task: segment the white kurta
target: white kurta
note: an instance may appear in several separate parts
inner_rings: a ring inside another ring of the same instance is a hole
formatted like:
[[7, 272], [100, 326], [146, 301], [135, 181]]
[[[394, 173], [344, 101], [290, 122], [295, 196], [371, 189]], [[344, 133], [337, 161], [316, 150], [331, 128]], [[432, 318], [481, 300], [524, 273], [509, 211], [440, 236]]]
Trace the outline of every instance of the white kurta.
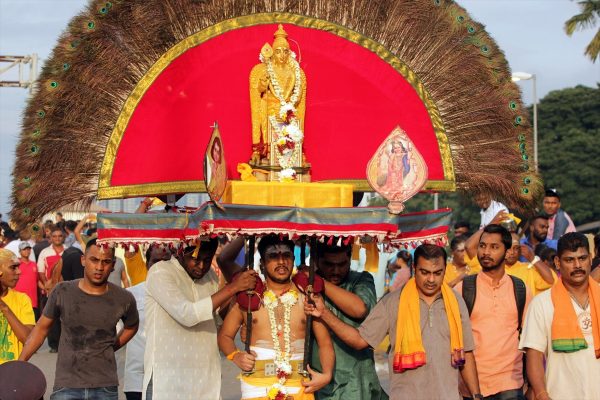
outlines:
[[219, 399], [221, 380], [220, 358], [217, 342], [217, 330], [212, 307], [211, 295], [218, 291], [218, 279], [212, 268], [201, 280], [192, 280], [184, 269], [174, 257], [169, 260], [156, 263], [149, 271], [146, 282], [145, 313], [146, 347], [144, 359], [144, 399], [151, 376], [153, 384], [153, 400], [174, 399]]

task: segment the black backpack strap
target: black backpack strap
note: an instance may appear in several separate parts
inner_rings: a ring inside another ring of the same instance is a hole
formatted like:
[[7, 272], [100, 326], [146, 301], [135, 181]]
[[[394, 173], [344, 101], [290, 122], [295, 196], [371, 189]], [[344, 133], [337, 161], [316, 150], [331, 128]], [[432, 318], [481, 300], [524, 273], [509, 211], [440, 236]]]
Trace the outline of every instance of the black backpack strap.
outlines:
[[470, 317], [475, 303], [476, 293], [476, 282], [477, 274], [473, 275], [468, 275], [463, 279], [462, 292], [462, 296], [466, 304], [468, 311]]
[[512, 280], [513, 284], [514, 293], [517, 307], [518, 315], [518, 331], [520, 335], [522, 328], [522, 322], [526, 300], [526, 286], [524, 282], [520, 279], [511, 275], [509, 275]]

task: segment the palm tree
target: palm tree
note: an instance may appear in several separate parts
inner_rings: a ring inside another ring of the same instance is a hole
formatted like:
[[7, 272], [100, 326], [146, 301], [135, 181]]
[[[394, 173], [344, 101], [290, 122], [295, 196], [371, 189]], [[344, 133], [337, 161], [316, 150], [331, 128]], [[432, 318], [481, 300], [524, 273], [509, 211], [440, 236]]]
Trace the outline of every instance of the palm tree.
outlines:
[[[581, 30], [595, 27], [595, 26], [600, 19], [600, 0], [585, 0], [577, 2], [580, 7], [581, 13], [574, 16], [565, 22], [565, 32], [571, 37], [575, 30]], [[599, 55], [600, 51], [600, 28], [586, 48], [585, 53], [594, 63]]]

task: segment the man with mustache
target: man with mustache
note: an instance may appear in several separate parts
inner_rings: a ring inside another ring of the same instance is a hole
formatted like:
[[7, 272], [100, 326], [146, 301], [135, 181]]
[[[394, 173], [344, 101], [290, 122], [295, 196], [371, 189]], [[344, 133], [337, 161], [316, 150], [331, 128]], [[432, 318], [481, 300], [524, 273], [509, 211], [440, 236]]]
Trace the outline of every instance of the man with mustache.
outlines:
[[[361, 324], [375, 305], [377, 300], [373, 276], [367, 272], [356, 272], [350, 270], [352, 243], [337, 245], [328, 245], [326, 239], [325, 243], [318, 243], [317, 250], [318, 274], [324, 278], [324, 300], [327, 306], [339, 319], [350, 326], [357, 327]], [[315, 397], [319, 399], [344, 399], [355, 398], [376, 400], [388, 398], [380, 385], [375, 368], [373, 350], [369, 348], [358, 351], [348, 346], [336, 335], [332, 334], [333, 345], [336, 356], [336, 363], [332, 381], [318, 392]], [[311, 366], [321, 369], [318, 345], [315, 341], [313, 345], [312, 361]], [[337, 243], [337, 238], [333, 238], [333, 243]]]
[[[256, 276], [255, 271], [245, 271], [234, 281], [219, 289], [217, 276], [210, 266], [218, 245], [218, 238], [202, 237], [197, 245], [187, 247], [177, 254], [173, 254], [169, 260], [156, 262], [148, 272], [145, 293], [145, 324], [146, 342], [144, 356], [144, 368], [143, 391], [147, 400], [184, 399], [197, 398], [218, 399], [220, 395], [221, 381], [220, 357], [217, 345], [217, 310], [225, 304], [237, 293], [254, 287]], [[222, 270], [228, 281], [237, 270], [227, 268]]]
[[[252, 312], [252, 328], [250, 353], [236, 349], [234, 339], [240, 327], [245, 330], [246, 318], [245, 311], [236, 303], [229, 312], [219, 333], [218, 340], [221, 351], [244, 372], [254, 371], [249, 375], [242, 375], [241, 383], [242, 399], [260, 400], [265, 399], [313, 399], [313, 393], [329, 383], [332, 377], [335, 359], [330, 337], [322, 321], [313, 320], [312, 328], [319, 347], [321, 371], [314, 370], [312, 365], [307, 365], [311, 378], [306, 380], [298, 373], [302, 366], [306, 325], [307, 321], [303, 308], [303, 295], [291, 279], [294, 265], [294, 243], [290, 240], [281, 238], [277, 235], [267, 235], [262, 238], [258, 245], [261, 269], [266, 279], [265, 284], [266, 288], [262, 296], [262, 303], [259, 309]], [[219, 258], [219, 266], [231, 266], [242, 247], [244, 241], [237, 239], [224, 248]]]
[[526, 262], [530, 262], [534, 264], [539, 260], [539, 256], [536, 260], [534, 252], [536, 245], [543, 244], [550, 248], [557, 249], [557, 240], [548, 239], [548, 232], [549, 226], [548, 217], [544, 215], [536, 215], [530, 221], [529, 236], [523, 237], [521, 240], [521, 254], [520, 261]]
[[520, 244], [518, 235], [515, 233], [511, 233], [512, 241], [512, 247], [506, 252], [505, 265], [506, 272], [510, 275], [517, 277], [524, 281], [527, 286], [534, 296], [551, 287], [554, 283], [556, 275], [546, 263], [538, 257], [533, 259], [528, 263], [518, 261], [521, 254], [522, 248]]
[[313, 296], [315, 305], [305, 302], [305, 312], [319, 318], [348, 346], [357, 350], [377, 347], [389, 333], [392, 350], [389, 355], [390, 398], [394, 400], [411, 399], [460, 399], [458, 384], [459, 373], [467, 384], [469, 391], [477, 399], [482, 399], [477, 380], [477, 370], [473, 354], [474, 344], [467, 310], [464, 301], [444, 281], [444, 272], [446, 264], [446, 254], [443, 248], [430, 244], [424, 244], [416, 248], [414, 255], [415, 275], [403, 287], [384, 296], [358, 328], [343, 322], [325, 305], [321, 296]]
[[561, 399], [585, 399], [596, 400], [600, 399], [600, 285], [590, 278], [591, 262], [588, 239], [582, 233], [567, 233], [558, 240], [558, 249], [555, 263], [560, 267], [561, 277], [552, 288], [540, 294], [532, 301], [526, 319], [520, 345], [527, 355], [527, 369], [529, 381], [535, 393], [536, 400]]
[[[54, 400], [103, 398], [118, 400], [118, 385], [117, 366], [114, 353], [131, 339], [138, 330], [139, 318], [134, 297], [127, 291], [108, 282], [108, 276], [113, 268], [114, 258], [114, 249], [101, 247], [93, 240], [89, 242], [81, 261], [84, 268], [84, 277], [81, 279], [59, 283], [51, 293], [42, 315], [28, 337], [19, 359], [27, 362], [43, 343], [54, 323], [60, 319], [63, 329], [58, 350], [54, 391], [50, 398]], [[119, 320], [123, 321], [124, 327], [118, 332], [115, 328]]]
[[[505, 271], [505, 258], [507, 250], [512, 247], [512, 237], [508, 230], [498, 224], [490, 224], [485, 227], [480, 235], [477, 251], [477, 258], [483, 270], [474, 277], [476, 296], [473, 303], [470, 317], [475, 344], [475, 356], [481, 392], [485, 399], [496, 400], [525, 400], [522, 389], [524, 384], [522, 354], [518, 348], [520, 322], [515, 289], [516, 285], [525, 285], [519, 278], [509, 276]], [[457, 284], [455, 289], [462, 293], [467, 281]], [[527, 288], [525, 308], [532, 296]], [[463, 395], [468, 398], [468, 392], [463, 389]]]

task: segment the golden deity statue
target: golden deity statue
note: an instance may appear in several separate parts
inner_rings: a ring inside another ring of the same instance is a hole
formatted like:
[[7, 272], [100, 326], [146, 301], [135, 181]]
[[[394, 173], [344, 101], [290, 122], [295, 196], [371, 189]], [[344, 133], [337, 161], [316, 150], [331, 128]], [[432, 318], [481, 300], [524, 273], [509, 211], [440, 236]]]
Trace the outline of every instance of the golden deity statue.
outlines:
[[251, 164], [258, 165], [269, 165], [281, 167], [282, 175], [293, 174], [293, 167], [301, 167], [303, 162], [302, 146], [304, 134], [304, 120], [306, 104], [306, 77], [288, 43], [287, 34], [280, 24], [274, 35], [273, 45], [266, 43], [262, 48], [260, 54], [261, 63], [253, 67], [250, 74], [250, 93], [252, 120], [252, 155]]

